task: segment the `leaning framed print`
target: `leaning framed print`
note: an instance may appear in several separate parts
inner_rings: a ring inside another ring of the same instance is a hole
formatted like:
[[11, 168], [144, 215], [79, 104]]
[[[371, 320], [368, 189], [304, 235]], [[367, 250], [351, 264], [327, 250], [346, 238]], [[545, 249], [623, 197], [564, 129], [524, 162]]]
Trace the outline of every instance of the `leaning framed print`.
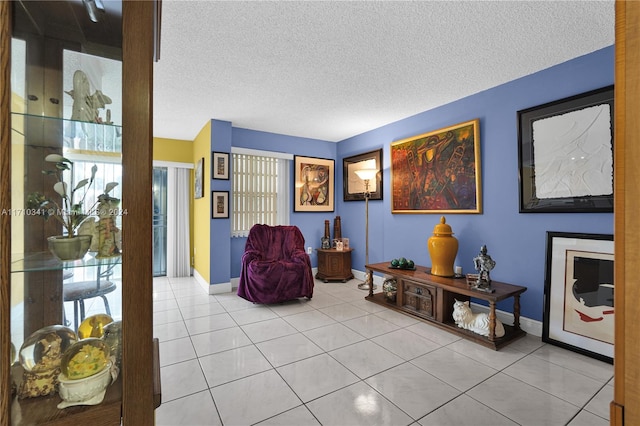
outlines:
[[369, 152], [349, 157], [343, 158], [343, 201], [355, 201], [364, 200], [365, 185], [364, 181], [357, 176], [356, 170], [367, 169], [374, 169], [378, 170], [376, 177], [369, 182], [370, 200], [383, 200], [382, 183], [382, 148], [374, 151]]
[[229, 191], [212, 191], [211, 201], [212, 205], [211, 207], [212, 215], [212, 219], [229, 218]]
[[479, 118], [391, 143], [391, 157], [392, 213], [481, 213], [481, 164], [479, 132]]
[[294, 180], [295, 184], [294, 193], [294, 211], [303, 212], [334, 212], [335, 185], [334, 178], [335, 173], [334, 166], [334, 160], [310, 157], [296, 156], [294, 158]]
[[614, 351], [614, 243], [612, 234], [565, 233], [548, 231], [547, 236], [545, 287], [544, 296], [543, 341], [601, 360], [612, 363]]
[[229, 180], [229, 153], [217, 152], [212, 152], [212, 179]]
[[520, 213], [569, 212], [613, 212], [613, 172], [614, 92], [613, 85], [520, 111], [518, 115], [520, 203], [519, 208]]
[[194, 175], [194, 198], [198, 199], [204, 197], [204, 182], [203, 178], [204, 168], [204, 158], [197, 161], [195, 168]]

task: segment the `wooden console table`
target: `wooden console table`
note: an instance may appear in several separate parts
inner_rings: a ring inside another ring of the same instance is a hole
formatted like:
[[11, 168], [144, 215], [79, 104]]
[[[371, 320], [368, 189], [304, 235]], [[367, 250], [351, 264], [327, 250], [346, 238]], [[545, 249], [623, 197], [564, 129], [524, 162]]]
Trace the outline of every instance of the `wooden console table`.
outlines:
[[[397, 283], [396, 301], [389, 300], [383, 292], [374, 294], [373, 289], [369, 289], [369, 293], [366, 299], [373, 302], [404, 313], [416, 316], [444, 329], [495, 350], [526, 334], [520, 327], [519, 321], [520, 313], [520, 306], [519, 299], [521, 294], [526, 291], [526, 287], [492, 281], [491, 286], [495, 291], [490, 293], [473, 289], [467, 283], [465, 278], [448, 278], [431, 275], [429, 267], [417, 266], [415, 270], [409, 270], [390, 268], [390, 262], [367, 264], [366, 269], [393, 277]], [[489, 302], [490, 334], [486, 337], [458, 327], [452, 317], [454, 299], [461, 301], [468, 301], [471, 297]], [[513, 309], [514, 321], [513, 325], [504, 324], [505, 335], [499, 338], [495, 336], [496, 302], [513, 297], [514, 302]]]
[[320, 279], [325, 282], [332, 281], [340, 281], [345, 282], [353, 278], [354, 278], [351, 268], [351, 253], [353, 249], [340, 250], [332, 249], [317, 249], [318, 257], [318, 267], [316, 275], [316, 279]]

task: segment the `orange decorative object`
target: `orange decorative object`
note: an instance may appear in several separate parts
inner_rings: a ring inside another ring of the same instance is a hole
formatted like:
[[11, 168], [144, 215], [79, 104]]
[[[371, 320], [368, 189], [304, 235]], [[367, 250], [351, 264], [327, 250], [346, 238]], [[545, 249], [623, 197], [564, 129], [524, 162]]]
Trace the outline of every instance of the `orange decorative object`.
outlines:
[[439, 224], [435, 225], [433, 234], [428, 240], [427, 244], [432, 263], [431, 274], [444, 277], [454, 277], [454, 264], [458, 249], [458, 240], [454, 237], [450, 225], [446, 225], [446, 218], [442, 216]]

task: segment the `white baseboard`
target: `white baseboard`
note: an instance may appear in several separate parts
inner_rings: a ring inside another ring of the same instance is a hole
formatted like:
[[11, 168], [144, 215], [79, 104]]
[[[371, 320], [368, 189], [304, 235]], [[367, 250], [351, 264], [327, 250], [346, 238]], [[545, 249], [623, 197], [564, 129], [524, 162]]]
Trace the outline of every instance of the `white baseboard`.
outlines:
[[[542, 335], [542, 331], [543, 325], [540, 321], [525, 317], [520, 316], [520, 327], [527, 333], [539, 337]], [[513, 314], [505, 311], [496, 310], [496, 317], [505, 324], [513, 324], [514, 319]], [[480, 304], [472, 303], [473, 310], [476, 312], [482, 312], [489, 313], [489, 307]], [[365, 279], [365, 273], [357, 270], [351, 270], [355, 278], [364, 281]], [[381, 286], [386, 278], [375, 274], [373, 277], [374, 284]]]
[[209, 283], [201, 276], [195, 268], [192, 271], [197, 283], [208, 293], [209, 291], [208, 286], [209, 288]]
[[210, 284], [199, 274], [197, 270], [193, 269], [193, 275], [199, 285], [209, 294], [217, 294], [224, 293], [232, 291], [232, 287], [230, 282], [222, 283]]
[[[525, 317], [520, 316], [520, 328], [529, 334], [539, 337], [541, 337], [543, 325], [542, 322]], [[514, 317], [512, 313], [507, 312], [499, 310], [496, 310], [496, 317], [502, 322], [509, 325], [513, 324]], [[488, 313], [490, 307], [473, 303], [472, 302], [473, 312], [483, 312]]]
[[232, 287], [231, 282], [227, 282], [223, 283], [218, 283], [209, 285], [208, 293], [211, 295], [216, 294], [227, 293], [232, 291]]

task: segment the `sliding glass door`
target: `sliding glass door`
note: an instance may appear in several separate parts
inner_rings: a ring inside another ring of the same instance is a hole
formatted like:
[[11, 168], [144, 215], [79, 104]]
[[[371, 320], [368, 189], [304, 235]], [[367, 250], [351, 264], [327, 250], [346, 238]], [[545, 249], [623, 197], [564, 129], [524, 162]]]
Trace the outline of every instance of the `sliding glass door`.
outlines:
[[153, 270], [154, 276], [165, 276], [167, 272], [167, 168], [163, 167], [154, 167], [153, 172], [153, 235]]

